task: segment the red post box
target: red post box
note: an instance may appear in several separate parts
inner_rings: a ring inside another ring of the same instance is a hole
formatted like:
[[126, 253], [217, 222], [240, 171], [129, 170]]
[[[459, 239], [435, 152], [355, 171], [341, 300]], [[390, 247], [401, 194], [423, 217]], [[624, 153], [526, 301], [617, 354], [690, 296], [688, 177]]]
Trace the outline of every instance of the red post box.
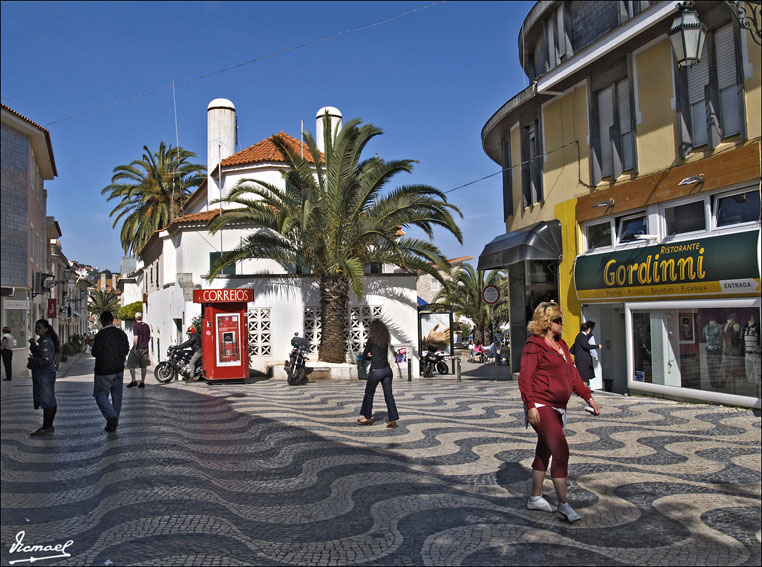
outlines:
[[203, 369], [205, 378], [210, 381], [247, 379], [249, 375], [249, 368], [247, 304], [255, 299], [252, 289], [205, 289], [193, 291], [193, 302], [202, 304], [202, 327]]

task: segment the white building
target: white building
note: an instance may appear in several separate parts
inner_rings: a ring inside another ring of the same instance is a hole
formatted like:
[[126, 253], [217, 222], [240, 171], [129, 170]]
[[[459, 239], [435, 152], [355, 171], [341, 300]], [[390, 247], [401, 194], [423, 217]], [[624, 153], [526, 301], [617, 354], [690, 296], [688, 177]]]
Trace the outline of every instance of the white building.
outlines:
[[[184, 216], [173, 220], [168, 227], [153, 234], [140, 252], [143, 263], [142, 280], [144, 319], [152, 328], [151, 359], [155, 363], [165, 358], [167, 347], [186, 339], [185, 330], [201, 312], [201, 306], [192, 302], [192, 289], [252, 288], [255, 299], [248, 310], [250, 367], [262, 373], [288, 358], [291, 337], [296, 333], [310, 339], [315, 360], [320, 337], [319, 290], [316, 278], [295, 273], [292, 268], [270, 260], [242, 260], [211, 282], [206, 279], [212, 265], [222, 252], [230, 251], [257, 227], [253, 225], [230, 225], [212, 236], [207, 227], [209, 220], [219, 213], [220, 205], [211, 203], [220, 196], [225, 197], [241, 179], [256, 178], [285, 188], [283, 174], [288, 168], [285, 158], [270, 137], [235, 153], [236, 120], [234, 104], [226, 99], [215, 99], [208, 105], [208, 179], [194, 193], [186, 204]], [[417, 327], [416, 276], [396, 273], [380, 273], [366, 275], [362, 302], [351, 293], [349, 320], [345, 330], [348, 340], [347, 362], [364, 347], [367, 325], [372, 318], [381, 317], [391, 329], [393, 345], [406, 346], [417, 356]], [[334, 107], [319, 109], [316, 119], [316, 140], [321, 150], [323, 121], [328, 109], [331, 131], [341, 128], [341, 113]], [[306, 145], [282, 132], [282, 137], [311, 161], [311, 155]]]

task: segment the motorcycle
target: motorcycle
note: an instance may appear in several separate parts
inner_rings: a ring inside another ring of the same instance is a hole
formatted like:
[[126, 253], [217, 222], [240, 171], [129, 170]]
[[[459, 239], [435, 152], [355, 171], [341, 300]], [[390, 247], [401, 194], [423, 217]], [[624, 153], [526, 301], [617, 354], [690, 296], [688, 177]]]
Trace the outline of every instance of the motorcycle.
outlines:
[[433, 374], [435, 369], [442, 375], [449, 373], [449, 368], [445, 361], [445, 354], [442, 352], [437, 352], [436, 346], [428, 345], [422, 359], [422, 372], [424, 377], [431, 377]]
[[295, 332], [295, 336], [291, 339], [292, 350], [290, 354], [289, 360], [285, 361], [284, 368], [287, 374], [287, 380], [289, 385], [299, 385], [305, 380], [306, 372], [305, 364], [309, 351], [309, 343], [308, 339], [300, 337]]
[[[158, 382], [163, 384], [168, 383], [176, 379], [180, 376], [184, 379], [189, 379], [192, 375], [188, 372], [187, 368], [194, 351], [190, 349], [179, 349], [174, 346], [169, 346], [167, 352], [168, 360], [162, 362], [157, 365], [154, 371], [154, 375]], [[201, 374], [202, 363], [203, 357], [196, 362], [195, 371], [193, 375]]]

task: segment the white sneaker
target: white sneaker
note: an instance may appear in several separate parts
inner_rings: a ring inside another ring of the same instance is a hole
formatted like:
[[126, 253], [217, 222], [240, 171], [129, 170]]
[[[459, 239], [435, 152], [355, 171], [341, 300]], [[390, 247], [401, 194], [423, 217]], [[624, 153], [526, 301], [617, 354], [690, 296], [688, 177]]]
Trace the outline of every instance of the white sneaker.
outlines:
[[557, 510], [562, 517], [564, 519], [569, 522], [573, 522], [581, 519], [581, 516], [574, 511], [567, 502], [567, 503], [560, 504]]
[[538, 499], [533, 501], [530, 496], [527, 502], [527, 508], [531, 510], [536, 510], [548, 512], [555, 512], [557, 509], [557, 507], [552, 505], [541, 495]]

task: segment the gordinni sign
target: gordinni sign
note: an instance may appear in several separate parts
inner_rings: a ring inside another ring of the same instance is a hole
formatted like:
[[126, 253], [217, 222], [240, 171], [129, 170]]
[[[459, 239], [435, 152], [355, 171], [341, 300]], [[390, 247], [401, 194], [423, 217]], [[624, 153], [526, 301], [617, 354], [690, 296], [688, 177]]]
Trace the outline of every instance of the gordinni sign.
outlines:
[[758, 260], [759, 230], [754, 230], [662, 245], [634, 247], [626, 250], [598, 254], [594, 253], [578, 257], [575, 264], [574, 273], [577, 295], [580, 300], [643, 298], [683, 295], [752, 295], [760, 293], [760, 273]]

